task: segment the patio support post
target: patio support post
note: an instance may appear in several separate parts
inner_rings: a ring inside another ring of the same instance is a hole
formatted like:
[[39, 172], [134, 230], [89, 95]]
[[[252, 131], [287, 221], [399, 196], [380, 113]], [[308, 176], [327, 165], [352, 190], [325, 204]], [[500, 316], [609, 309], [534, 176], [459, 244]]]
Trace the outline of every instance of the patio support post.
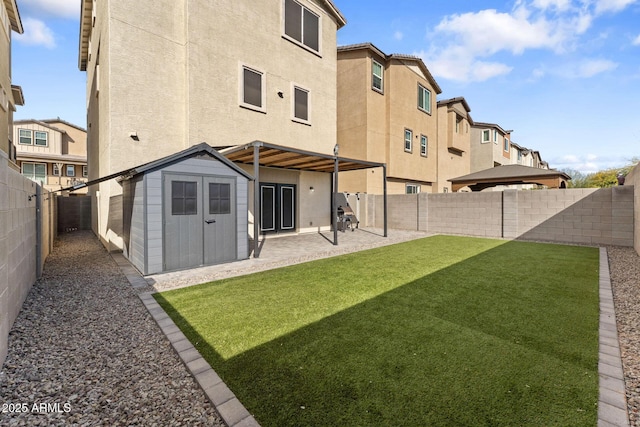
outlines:
[[259, 245], [260, 220], [261, 216], [260, 195], [260, 183], [259, 170], [260, 166], [259, 162], [260, 154], [259, 150], [260, 148], [260, 143], [255, 142], [253, 146], [254, 179], [254, 198], [253, 202], [254, 224], [254, 229], [253, 233], [254, 241], [254, 250], [253, 257], [258, 259], [260, 250]]
[[336, 155], [334, 162], [334, 167], [333, 200], [333, 222], [334, 240], [333, 244], [338, 246], [338, 226], [337, 201], [338, 183], [339, 161]]
[[384, 232], [384, 237], [388, 237], [388, 233], [387, 212], [387, 178], [386, 165], [383, 165], [383, 210], [384, 226], [383, 224]]

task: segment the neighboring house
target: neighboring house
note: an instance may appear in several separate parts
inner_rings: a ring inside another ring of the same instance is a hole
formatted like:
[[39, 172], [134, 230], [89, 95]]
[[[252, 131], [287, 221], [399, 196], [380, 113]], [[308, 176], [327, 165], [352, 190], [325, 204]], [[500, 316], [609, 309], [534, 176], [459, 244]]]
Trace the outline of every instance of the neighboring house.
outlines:
[[451, 192], [452, 188], [449, 179], [465, 175], [470, 173], [471, 127], [473, 121], [470, 115], [470, 108], [463, 96], [450, 99], [437, 101], [438, 121], [437, 156], [438, 165], [437, 169], [438, 183], [433, 192]]
[[474, 122], [471, 127], [471, 153], [470, 172], [476, 172], [498, 166], [512, 164], [511, 155], [511, 130], [505, 130], [497, 124], [478, 122]]
[[4, 36], [0, 37], [0, 129], [8, 133], [0, 136], [0, 151], [5, 152], [10, 161], [9, 164], [15, 166], [16, 155], [12, 129], [13, 125], [13, 115], [18, 105], [24, 105], [24, 98], [20, 86], [12, 85], [11, 72], [11, 50], [12, 32], [23, 34], [23, 28], [17, 5], [16, 0], [2, 0], [0, 8], [0, 20]]
[[[337, 70], [338, 92], [338, 142], [342, 156], [387, 164], [387, 184], [389, 194], [399, 194], [437, 191], [434, 187], [438, 180], [437, 169], [437, 155], [438, 121], [436, 95], [441, 93], [441, 89], [421, 59], [413, 56], [398, 54], [387, 55], [371, 43], [338, 47], [338, 66]], [[339, 191], [383, 194], [379, 169], [340, 173]]]
[[[336, 144], [336, 31], [347, 22], [330, 0], [209, 1], [205, 0], [142, 0], [134, 2], [81, 0], [79, 69], [87, 72], [88, 140], [89, 179], [93, 180], [147, 162], [168, 156], [202, 142], [215, 147], [231, 147], [256, 141], [331, 155]], [[271, 216], [271, 226], [259, 232], [297, 232], [324, 229], [331, 227], [331, 175], [299, 168], [262, 168], [259, 191], [269, 196], [261, 199]], [[92, 227], [108, 248], [123, 248], [122, 211], [122, 186], [111, 179], [92, 186]], [[253, 175], [252, 165], [240, 165]], [[256, 223], [251, 211], [248, 221]], [[249, 192], [249, 199], [254, 197], [253, 186]]]
[[[13, 128], [13, 135], [17, 151], [17, 164], [22, 174], [39, 183], [47, 190], [56, 191], [88, 181], [86, 130], [80, 127], [58, 118], [45, 120], [22, 120], [14, 121]], [[86, 194], [87, 190], [85, 188], [71, 194]]]

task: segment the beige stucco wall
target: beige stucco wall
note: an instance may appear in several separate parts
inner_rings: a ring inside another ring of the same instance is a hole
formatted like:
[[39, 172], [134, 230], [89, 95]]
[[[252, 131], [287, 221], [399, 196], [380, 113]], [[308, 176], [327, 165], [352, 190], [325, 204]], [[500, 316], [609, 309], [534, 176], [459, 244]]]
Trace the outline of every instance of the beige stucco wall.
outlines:
[[[337, 24], [334, 17], [325, 12], [319, 1], [299, 0], [321, 16], [321, 46], [319, 54], [312, 53], [283, 37], [282, 0], [222, 2], [175, 0], [142, 0], [137, 2], [97, 1], [96, 21], [91, 40], [91, 58], [87, 66], [88, 150], [90, 179], [97, 178], [166, 156], [201, 142], [216, 146], [238, 145], [256, 140], [330, 154], [336, 142], [336, 38]], [[122, 248], [122, 243], [115, 230], [109, 230], [109, 223], [118, 223], [117, 213], [109, 210], [109, 203], [123, 191], [118, 183], [111, 181], [94, 186], [91, 191], [94, 195], [94, 228], [108, 248]], [[249, 66], [264, 73], [263, 87], [266, 94], [266, 112], [257, 112], [240, 106], [241, 65]], [[306, 125], [293, 121], [293, 84], [309, 90], [310, 120]], [[130, 133], [137, 133], [139, 142], [130, 138]], [[95, 71], [99, 56], [99, 74]]]
[[[4, 21], [0, 20], [0, 98], [4, 90], [5, 95], [9, 100], [9, 104], [14, 105], [11, 88], [11, 30], [4, 27]], [[5, 134], [11, 138], [10, 122], [11, 116], [11, 106], [7, 106], [9, 108], [3, 108], [4, 106], [0, 105], [0, 136], [0, 150], [7, 154], [9, 153], [9, 141]], [[2, 0], [0, 7], [6, 14], [6, 7]]]
[[[471, 131], [471, 173], [487, 169], [494, 167], [494, 162], [503, 165], [511, 164], [511, 150], [505, 152], [503, 148], [505, 136], [510, 140], [510, 135], [506, 134], [496, 127], [489, 127], [481, 125], [473, 125]], [[490, 141], [482, 143], [482, 134], [485, 129], [490, 129]], [[497, 142], [494, 142], [494, 131], [497, 131]]]
[[[451, 192], [451, 183], [446, 180], [470, 174], [471, 127], [468, 119], [468, 115], [461, 102], [438, 106], [437, 110], [438, 118], [438, 129], [437, 158], [438, 162], [437, 173], [438, 180], [433, 191], [438, 193]], [[456, 132], [456, 122], [458, 116], [461, 120]]]

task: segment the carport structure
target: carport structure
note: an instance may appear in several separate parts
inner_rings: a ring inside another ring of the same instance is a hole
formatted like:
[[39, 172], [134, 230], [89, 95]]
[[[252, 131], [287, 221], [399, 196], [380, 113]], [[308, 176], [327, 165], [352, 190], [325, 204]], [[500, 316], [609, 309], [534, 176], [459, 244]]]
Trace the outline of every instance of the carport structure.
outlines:
[[258, 242], [261, 228], [260, 173], [260, 167], [264, 167], [327, 173], [333, 173], [332, 210], [333, 244], [338, 245], [338, 229], [337, 225], [338, 211], [336, 200], [339, 172], [376, 168], [383, 168], [383, 185], [384, 237], [387, 237], [387, 203], [386, 164], [346, 158], [338, 156], [338, 145], [334, 149], [334, 155], [331, 155], [292, 148], [259, 141], [255, 141], [250, 143], [231, 147], [219, 148], [219, 152], [234, 163], [253, 165], [254, 188], [253, 209], [254, 215], [253, 234], [255, 243], [254, 248], [254, 257], [259, 257], [259, 247]]
[[565, 173], [560, 171], [543, 169], [519, 165], [502, 165], [448, 180], [452, 183], [452, 191], [456, 192], [465, 187], [469, 187], [473, 191], [481, 191], [487, 188], [503, 185], [534, 184], [543, 185], [549, 188], [566, 188], [568, 182], [571, 178]]

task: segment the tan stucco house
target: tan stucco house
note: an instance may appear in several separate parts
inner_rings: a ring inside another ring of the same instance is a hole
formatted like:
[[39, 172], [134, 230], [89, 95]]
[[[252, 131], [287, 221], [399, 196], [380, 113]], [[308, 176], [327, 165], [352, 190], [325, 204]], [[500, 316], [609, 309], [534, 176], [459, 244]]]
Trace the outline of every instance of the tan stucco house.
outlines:
[[[79, 68], [87, 72], [88, 138], [89, 179], [94, 179], [172, 154], [203, 142], [218, 148], [239, 146], [255, 141], [331, 155], [336, 144], [336, 72], [337, 66], [336, 31], [347, 22], [331, 0], [269, 0], [265, 1], [145, 0], [134, 2], [82, 0]], [[260, 232], [300, 232], [329, 228], [331, 224], [331, 174], [291, 168], [268, 168], [266, 161], [260, 171], [259, 192], [264, 190], [272, 220]], [[121, 184], [112, 179], [91, 187], [90, 193], [93, 198], [93, 228], [108, 248], [122, 248]], [[253, 172], [252, 164], [242, 164], [245, 170]], [[249, 222], [253, 222], [253, 213], [249, 211]], [[254, 198], [252, 186], [248, 196]]]
[[[56, 119], [34, 120], [18, 120], [13, 122], [13, 139], [16, 144], [16, 162], [22, 174], [39, 183], [46, 189], [50, 191], [58, 191], [87, 181], [88, 174], [87, 157], [86, 130], [81, 127], [57, 118]], [[72, 192], [72, 196], [86, 194], [87, 188]]]
[[438, 123], [437, 156], [438, 162], [438, 182], [433, 192], [443, 193], [452, 192], [452, 187], [449, 179], [470, 173], [471, 127], [473, 121], [470, 115], [470, 108], [464, 97], [457, 97], [449, 99], [437, 101]]
[[505, 130], [499, 124], [480, 122], [474, 122], [471, 127], [471, 163], [470, 172], [476, 172], [498, 166], [512, 164], [511, 157], [511, 130]]
[[[436, 100], [436, 95], [441, 93], [441, 89], [421, 59], [413, 56], [400, 54], [386, 54], [371, 43], [364, 43], [338, 47], [338, 65], [337, 70], [338, 100], [337, 134], [340, 153], [348, 157], [387, 164], [387, 182], [389, 194], [402, 194], [422, 192], [434, 192], [438, 180], [437, 167], [438, 114]], [[379, 170], [364, 170], [341, 173], [339, 189], [343, 191], [382, 194], [382, 185]]]
[[4, 134], [0, 139], [0, 151], [5, 153], [9, 160], [9, 164], [16, 168], [15, 163], [16, 155], [12, 129], [13, 119], [13, 114], [16, 110], [16, 106], [24, 105], [24, 99], [21, 87], [12, 84], [11, 63], [11, 50], [12, 32], [23, 34], [23, 28], [16, 0], [3, 0], [0, 7], [0, 20], [3, 34], [0, 38], [0, 128]]

